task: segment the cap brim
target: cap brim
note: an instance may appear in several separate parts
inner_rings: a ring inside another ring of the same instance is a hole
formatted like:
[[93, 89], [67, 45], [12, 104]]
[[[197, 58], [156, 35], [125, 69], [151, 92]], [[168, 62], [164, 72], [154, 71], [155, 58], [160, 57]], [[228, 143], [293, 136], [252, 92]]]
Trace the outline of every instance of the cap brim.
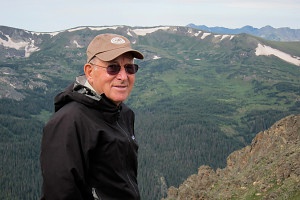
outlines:
[[123, 48], [115, 49], [111, 51], [104, 52], [94, 55], [98, 58], [103, 61], [110, 61], [125, 53], [129, 52], [132, 53], [133, 57], [138, 59], [142, 59], [144, 58], [143, 54], [136, 50], [126, 47], [127, 48]]

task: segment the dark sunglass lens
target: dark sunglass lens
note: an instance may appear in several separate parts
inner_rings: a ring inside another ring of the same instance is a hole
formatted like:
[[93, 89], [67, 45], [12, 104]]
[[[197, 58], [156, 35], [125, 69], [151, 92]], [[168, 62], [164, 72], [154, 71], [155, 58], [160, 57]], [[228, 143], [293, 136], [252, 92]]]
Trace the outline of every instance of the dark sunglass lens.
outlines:
[[138, 70], [139, 66], [136, 64], [127, 64], [124, 66], [127, 73], [130, 74], [135, 74]]
[[111, 75], [115, 75], [118, 74], [121, 68], [121, 66], [116, 64], [111, 64], [113, 65], [109, 65], [107, 68], [107, 73]]

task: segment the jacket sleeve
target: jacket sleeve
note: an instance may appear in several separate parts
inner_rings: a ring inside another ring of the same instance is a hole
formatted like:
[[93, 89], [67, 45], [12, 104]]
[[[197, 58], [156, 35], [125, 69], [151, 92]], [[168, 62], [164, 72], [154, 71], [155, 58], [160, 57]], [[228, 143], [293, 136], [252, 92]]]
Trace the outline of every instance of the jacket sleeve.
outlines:
[[43, 199], [48, 200], [78, 200], [93, 199], [91, 191], [85, 180], [86, 167], [87, 159], [83, 149], [82, 148], [82, 142], [78, 132], [77, 124], [73, 116], [57, 116], [51, 119], [46, 125], [43, 130], [43, 134], [41, 146], [41, 153], [40, 158], [43, 181]]

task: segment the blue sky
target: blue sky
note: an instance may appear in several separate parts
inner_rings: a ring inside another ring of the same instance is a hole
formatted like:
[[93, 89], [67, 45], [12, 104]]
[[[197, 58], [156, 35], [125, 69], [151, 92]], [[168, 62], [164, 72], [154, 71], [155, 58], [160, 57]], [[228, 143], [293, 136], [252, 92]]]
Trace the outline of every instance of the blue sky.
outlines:
[[300, 29], [300, 0], [146, 0], [76, 0], [7, 0], [1, 3], [0, 24], [1, 25], [41, 32], [51, 32], [63, 30], [80, 26], [105, 26], [117, 25], [140, 26], [146, 27], [164, 25], [169, 25], [184, 26], [190, 23], [198, 25], [215, 26], [221, 26], [229, 28], [239, 28], [248, 25], [258, 28], [268, 25], [270, 25], [276, 28], [283, 27], [288, 27], [296, 29]]

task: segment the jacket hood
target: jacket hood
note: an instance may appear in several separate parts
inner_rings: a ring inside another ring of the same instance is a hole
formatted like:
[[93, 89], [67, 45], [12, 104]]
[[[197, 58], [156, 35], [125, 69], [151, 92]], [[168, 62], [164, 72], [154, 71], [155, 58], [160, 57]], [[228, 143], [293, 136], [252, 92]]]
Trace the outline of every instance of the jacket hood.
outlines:
[[98, 94], [90, 88], [86, 86], [86, 82], [87, 82], [85, 75], [83, 75], [76, 77], [76, 78], [75, 82], [74, 82], [68, 86], [65, 90], [57, 95], [54, 100], [55, 112], [56, 112], [64, 106], [69, 103], [73, 101], [83, 104], [89, 107], [94, 107], [92, 108], [98, 109], [109, 112], [120, 112], [120, 111], [122, 107], [122, 103], [118, 106], [106, 97], [104, 93], [100, 95]]

